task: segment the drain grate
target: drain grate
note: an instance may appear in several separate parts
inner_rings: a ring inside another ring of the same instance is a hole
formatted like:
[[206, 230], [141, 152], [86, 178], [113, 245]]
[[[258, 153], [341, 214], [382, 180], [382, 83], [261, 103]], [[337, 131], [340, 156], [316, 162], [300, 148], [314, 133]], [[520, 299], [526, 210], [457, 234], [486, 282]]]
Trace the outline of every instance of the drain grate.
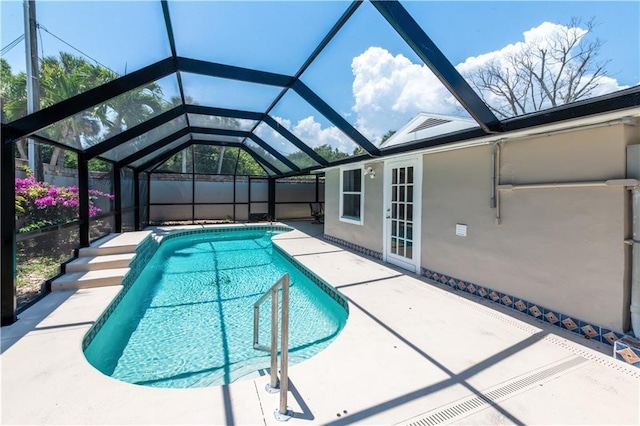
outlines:
[[457, 417], [498, 401], [527, 388], [577, 366], [587, 361], [587, 359], [580, 357], [574, 357], [555, 366], [551, 367], [512, 381], [487, 392], [484, 392], [480, 395], [461, 400], [449, 406], [437, 409], [438, 410], [421, 416], [421, 418], [411, 420], [406, 426], [432, 426], [447, 422]]

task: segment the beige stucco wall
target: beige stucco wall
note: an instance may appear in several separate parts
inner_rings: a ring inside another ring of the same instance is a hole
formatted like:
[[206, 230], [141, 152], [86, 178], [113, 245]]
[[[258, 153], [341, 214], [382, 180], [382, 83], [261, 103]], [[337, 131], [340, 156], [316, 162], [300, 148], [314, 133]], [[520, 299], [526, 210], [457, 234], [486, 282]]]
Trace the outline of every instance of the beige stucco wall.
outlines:
[[[422, 267], [492, 288], [591, 323], [619, 331], [627, 331], [629, 318], [629, 270], [624, 267], [629, 248], [622, 243], [629, 233], [629, 192], [620, 187], [567, 188], [501, 191], [501, 225], [495, 225], [496, 210], [490, 207], [491, 187], [491, 145], [423, 155]], [[627, 144], [640, 143], [640, 130], [629, 126], [617, 125], [508, 142], [502, 146], [501, 183], [522, 184], [581, 181], [600, 181], [625, 178]], [[326, 201], [325, 234], [378, 251], [383, 250], [383, 166], [375, 164], [376, 179], [365, 179], [365, 223], [363, 227], [338, 221], [340, 171], [331, 169], [326, 175]], [[454, 230], [457, 223], [468, 225], [468, 237], [457, 237]]]
[[363, 177], [364, 189], [364, 220], [363, 225], [357, 225], [345, 222], [339, 221], [340, 175], [340, 169], [334, 169], [327, 172], [325, 176], [325, 234], [351, 242], [365, 248], [381, 253], [383, 249], [382, 231], [383, 221], [383, 163], [365, 163], [376, 171], [375, 178], [371, 179], [367, 176]]
[[[628, 320], [628, 292], [625, 269], [626, 191], [622, 188], [563, 188], [510, 191], [501, 191], [501, 225], [495, 223], [495, 210], [489, 207], [491, 187], [491, 146], [473, 148], [424, 156], [422, 259], [423, 267], [496, 289], [571, 316], [620, 331], [625, 330]], [[626, 177], [625, 130], [622, 125], [505, 143], [502, 150], [501, 183], [522, 184], [550, 182], [595, 181]], [[455, 237], [455, 223], [468, 224], [468, 237]]]

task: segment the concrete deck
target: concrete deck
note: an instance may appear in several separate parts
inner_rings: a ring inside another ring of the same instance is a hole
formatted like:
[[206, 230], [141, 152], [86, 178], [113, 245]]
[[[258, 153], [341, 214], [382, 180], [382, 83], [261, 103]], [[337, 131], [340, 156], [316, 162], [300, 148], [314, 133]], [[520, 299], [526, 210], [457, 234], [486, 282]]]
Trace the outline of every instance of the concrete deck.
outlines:
[[[321, 239], [322, 225], [294, 221], [298, 230], [275, 237], [279, 245], [349, 298], [350, 315], [344, 330], [326, 350], [306, 361], [291, 367], [289, 404], [295, 413], [289, 424], [558, 424], [640, 424], [640, 371], [610, 357], [612, 348], [505, 309], [455, 293], [421, 278], [355, 254]], [[127, 384], [104, 376], [88, 364], [81, 351], [81, 338], [116, 294], [119, 286], [52, 293], [23, 313], [16, 324], [2, 328], [1, 383], [1, 424], [279, 424], [272, 415], [279, 398], [263, 391], [269, 377], [252, 378], [225, 386], [200, 389], [156, 389]]]

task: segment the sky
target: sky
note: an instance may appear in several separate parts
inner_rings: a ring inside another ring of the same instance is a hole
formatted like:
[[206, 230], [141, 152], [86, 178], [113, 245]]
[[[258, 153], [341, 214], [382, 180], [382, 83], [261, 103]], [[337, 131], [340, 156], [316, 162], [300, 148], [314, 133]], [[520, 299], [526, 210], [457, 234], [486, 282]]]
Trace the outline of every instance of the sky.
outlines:
[[[599, 88], [605, 93], [640, 84], [640, 1], [570, 1], [566, 2], [482, 1], [407, 1], [401, 2], [451, 62], [463, 74], [490, 60], [502, 61], [507, 53], [517, 51], [525, 43], [549, 39], [574, 18], [582, 19], [582, 25], [593, 17], [597, 25], [590, 36], [604, 41], [599, 57], [606, 61], [610, 77]], [[398, 129], [420, 112], [466, 116], [465, 111], [369, 2], [365, 2], [300, 79], [366, 136], [376, 141], [387, 131]], [[209, 1], [189, 2], [173, 0], [169, 4], [179, 55], [289, 75], [293, 75], [348, 6], [349, 2], [333, 1], [283, 2]], [[37, 19], [40, 24], [39, 49], [44, 56], [56, 55], [60, 50], [79, 52], [122, 75], [167, 57], [170, 53], [159, 1], [70, 2], [36, 1]], [[263, 112], [280, 89], [205, 77], [187, 74], [184, 78], [186, 94], [202, 104]], [[284, 97], [271, 113], [276, 120], [315, 145], [327, 143], [345, 150], [351, 149], [353, 143], [314, 109], [292, 93]], [[3, 48], [25, 31], [22, 1], [0, 0], [0, 44]], [[24, 70], [24, 45], [24, 41], [3, 56], [15, 70]], [[163, 86], [166, 99], [177, 94], [175, 79], [164, 79], [174, 83]]]

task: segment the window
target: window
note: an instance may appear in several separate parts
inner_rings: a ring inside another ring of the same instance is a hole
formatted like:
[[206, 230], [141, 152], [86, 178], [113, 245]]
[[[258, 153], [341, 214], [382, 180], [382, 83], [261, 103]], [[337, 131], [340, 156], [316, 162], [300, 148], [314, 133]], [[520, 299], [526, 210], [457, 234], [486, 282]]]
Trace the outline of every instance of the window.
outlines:
[[354, 169], [341, 169], [341, 187], [340, 210], [340, 220], [343, 221], [356, 224], [362, 224], [363, 199], [362, 172], [361, 168]]

